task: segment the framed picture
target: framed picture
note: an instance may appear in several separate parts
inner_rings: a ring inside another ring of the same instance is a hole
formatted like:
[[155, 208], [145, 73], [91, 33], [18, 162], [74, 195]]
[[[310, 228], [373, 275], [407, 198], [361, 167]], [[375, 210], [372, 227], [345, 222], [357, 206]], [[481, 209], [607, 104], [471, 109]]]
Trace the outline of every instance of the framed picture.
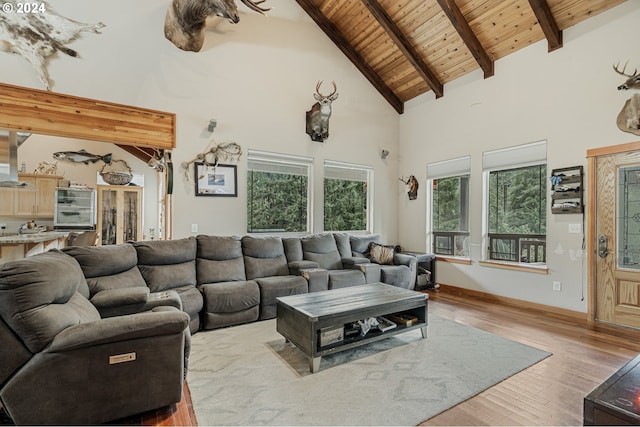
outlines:
[[211, 165], [206, 165], [201, 162], [194, 163], [195, 179], [195, 196], [216, 196], [237, 197], [237, 167], [234, 165], [229, 165], [219, 164], [215, 166]]

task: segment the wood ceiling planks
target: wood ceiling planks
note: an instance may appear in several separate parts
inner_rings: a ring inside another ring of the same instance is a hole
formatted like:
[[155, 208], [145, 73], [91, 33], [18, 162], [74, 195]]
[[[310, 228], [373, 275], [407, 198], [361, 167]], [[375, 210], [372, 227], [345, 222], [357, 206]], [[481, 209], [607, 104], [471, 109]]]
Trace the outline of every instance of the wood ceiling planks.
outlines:
[[622, 3], [627, 0], [296, 0], [307, 13], [399, 113], [403, 112], [404, 102], [432, 90], [437, 98], [444, 95], [444, 84], [480, 68], [486, 77], [493, 75], [493, 62], [514, 52], [546, 38], [550, 51], [562, 47], [562, 30]]

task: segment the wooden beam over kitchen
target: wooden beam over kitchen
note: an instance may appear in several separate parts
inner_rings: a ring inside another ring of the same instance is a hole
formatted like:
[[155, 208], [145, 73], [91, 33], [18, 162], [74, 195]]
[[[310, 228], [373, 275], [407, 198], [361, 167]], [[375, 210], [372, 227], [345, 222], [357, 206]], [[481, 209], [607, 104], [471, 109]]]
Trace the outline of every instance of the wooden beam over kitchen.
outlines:
[[172, 150], [176, 144], [176, 114], [136, 107], [89, 99], [41, 90], [0, 83], [0, 129], [6, 129], [34, 133], [114, 143], [121, 145], [146, 147]]

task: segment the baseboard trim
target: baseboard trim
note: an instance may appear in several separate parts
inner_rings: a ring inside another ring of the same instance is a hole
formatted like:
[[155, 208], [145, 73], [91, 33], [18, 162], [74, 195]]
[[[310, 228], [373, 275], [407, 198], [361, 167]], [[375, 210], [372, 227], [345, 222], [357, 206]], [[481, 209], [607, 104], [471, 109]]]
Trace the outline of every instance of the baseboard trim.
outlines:
[[443, 292], [461, 296], [466, 296], [498, 303], [525, 309], [532, 309], [547, 313], [551, 313], [568, 317], [590, 323], [588, 317], [588, 313], [571, 310], [512, 298], [459, 287], [440, 283], [439, 292]]

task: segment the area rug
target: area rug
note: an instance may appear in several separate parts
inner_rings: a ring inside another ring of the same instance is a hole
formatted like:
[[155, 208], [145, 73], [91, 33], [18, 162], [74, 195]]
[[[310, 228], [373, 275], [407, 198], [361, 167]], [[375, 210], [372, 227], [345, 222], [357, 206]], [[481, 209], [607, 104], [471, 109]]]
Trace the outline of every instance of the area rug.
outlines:
[[430, 314], [427, 339], [422, 339], [420, 331], [415, 330], [357, 348], [323, 357], [319, 372], [310, 375], [308, 358], [276, 332], [275, 319], [218, 330], [201, 332], [193, 336], [189, 370], [187, 379], [195, 412], [199, 425], [395, 425], [415, 425], [473, 396], [547, 357], [550, 353]]

